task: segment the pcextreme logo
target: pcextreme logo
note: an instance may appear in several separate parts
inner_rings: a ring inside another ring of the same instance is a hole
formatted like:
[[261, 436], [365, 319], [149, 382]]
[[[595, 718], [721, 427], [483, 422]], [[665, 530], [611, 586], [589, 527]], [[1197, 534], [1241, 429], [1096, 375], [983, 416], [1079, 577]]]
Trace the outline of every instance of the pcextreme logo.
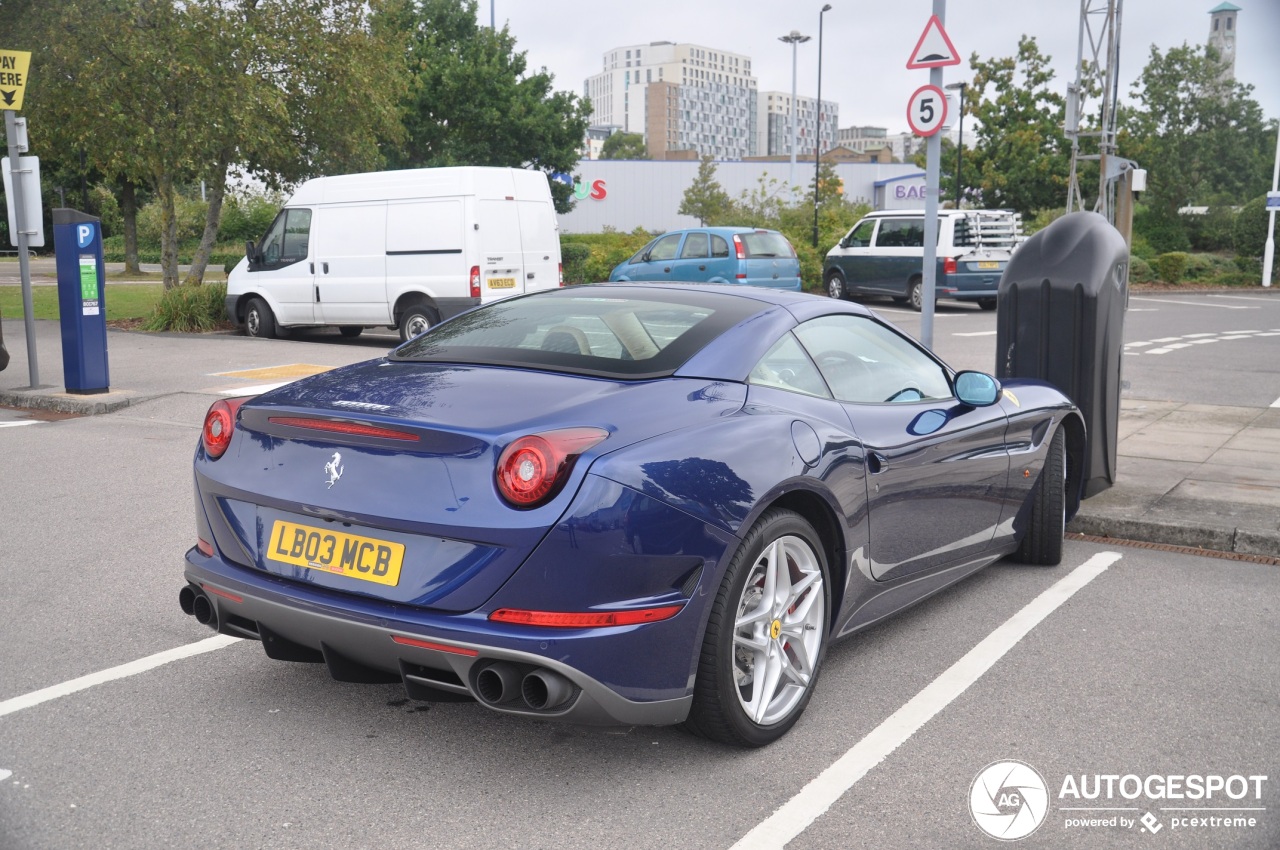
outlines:
[[[1094, 773], [1066, 774], [1058, 787], [1056, 814], [1064, 828], [1072, 831], [1106, 829], [1130, 830], [1154, 837], [1167, 827], [1170, 832], [1235, 833], [1260, 827], [1267, 809], [1262, 803], [1268, 775], [1241, 773], [1186, 773], [1176, 774]], [[978, 773], [970, 787], [969, 805], [974, 824], [990, 837], [1003, 841], [1015, 841], [1031, 835], [1050, 817], [1051, 802], [1047, 783], [1038, 770], [1018, 760], [992, 762]]]

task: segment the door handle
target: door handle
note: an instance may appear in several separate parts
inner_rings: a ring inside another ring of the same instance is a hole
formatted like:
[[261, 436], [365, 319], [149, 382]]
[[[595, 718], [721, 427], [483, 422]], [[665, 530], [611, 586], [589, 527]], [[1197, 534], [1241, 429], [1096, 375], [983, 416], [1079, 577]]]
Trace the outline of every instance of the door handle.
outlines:
[[310, 272], [310, 273], [314, 275], [315, 273], [315, 264], [316, 263], [312, 262], [309, 264]]
[[878, 452], [869, 452], [867, 456], [867, 467], [870, 474], [879, 474], [885, 471], [888, 467], [888, 463], [886, 458]]
[[323, 273], [328, 275], [329, 271], [329, 265], [327, 262], [323, 262], [322, 265]]
[[527, 279], [531, 280], [535, 278], [535, 274], [534, 272], [530, 272], [526, 274]]
[[706, 264], [702, 264], [698, 267], [700, 271], [705, 271], [706, 269]]
[[663, 269], [664, 273], [668, 273], [671, 271], [671, 267], [668, 266]]

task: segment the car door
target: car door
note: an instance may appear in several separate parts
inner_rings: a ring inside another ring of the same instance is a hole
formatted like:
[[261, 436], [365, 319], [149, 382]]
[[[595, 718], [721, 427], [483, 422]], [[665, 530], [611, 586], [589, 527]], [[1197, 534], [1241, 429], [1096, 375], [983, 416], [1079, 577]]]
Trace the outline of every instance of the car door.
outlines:
[[913, 277], [922, 273], [923, 263], [923, 217], [881, 218], [871, 253], [874, 259], [874, 289], [879, 292], [904, 297], [909, 294], [908, 283]]
[[252, 276], [246, 286], [269, 297], [278, 322], [283, 325], [309, 324], [314, 321], [314, 293], [315, 263], [310, 261], [312, 222], [315, 212], [309, 208], [284, 208], [278, 215], [260, 242], [257, 251], [258, 262], [248, 269]]
[[318, 211], [314, 257], [315, 277], [316, 320], [326, 324], [388, 324], [392, 318], [386, 296], [386, 234], [387, 202], [379, 202], [322, 206]]
[[990, 549], [1001, 516], [1010, 463], [1006, 441], [1007, 419], [999, 404], [977, 409], [960, 403], [954, 396], [948, 371], [940, 362], [899, 332], [868, 316], [826, 316], [800, 324], [795, 333], [820, 370], [835, 399], [841, 402], [867, 454], [871, 571], [877, 580], [891, 580], [923, 570], [938, 569], [980, 557]]
[[635, 266], [634, 271], [628, 270], [628, 276], [634, 280], [657, 281], [670, 281], [673, 262], [678, 255], [684, 232], [676, 232], [667, 234], [659, 238]]
[[710, 277], [708, 266], [710, 250], [710, 242], [709, 233], [702, 231], [691, 231], [686, 234], [677, 256], [671, 263], [670, 279], [674, 281], [685, 281], [698, 282], [707, 281]]
[[870, 252], [877, 219], [864, 219], [852, 228], [839, 245], [836, 255], [832, 259], [834, 266], [840, 270], [851, 292], [867, 288], [873, 281], [873, 265], [871, 261]]

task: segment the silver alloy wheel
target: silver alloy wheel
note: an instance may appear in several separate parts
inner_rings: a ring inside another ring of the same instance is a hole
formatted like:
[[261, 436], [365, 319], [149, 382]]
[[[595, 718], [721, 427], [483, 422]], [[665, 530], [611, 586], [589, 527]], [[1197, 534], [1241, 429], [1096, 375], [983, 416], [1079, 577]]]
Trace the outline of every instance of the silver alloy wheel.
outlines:
[[415, 313], [409, 320], [406, 326], [409, 339], [415, 337], [429, 329], [430, 325], [428, 318], [420, 313]]
[[827, 293], [830, 298], [839, 300], [845, 298], [844, 280], [838, 273], [831, 273], [827, 279]]
[[255, 309], [250, 309], [246, 316], [246, 326], [247, 336], [256, 337], [260, 335], [261, 325], [259, 312]]
[[789, 535], [773, 540], [752, 566], [737, 606], [733, 638], [734, 678], [738, 699], [746, 715], [757, 725], [770, 725], [785, 719], [803, 699], [813, 679], [826, 627], [822, 570], [817, 555], [803, 538]]

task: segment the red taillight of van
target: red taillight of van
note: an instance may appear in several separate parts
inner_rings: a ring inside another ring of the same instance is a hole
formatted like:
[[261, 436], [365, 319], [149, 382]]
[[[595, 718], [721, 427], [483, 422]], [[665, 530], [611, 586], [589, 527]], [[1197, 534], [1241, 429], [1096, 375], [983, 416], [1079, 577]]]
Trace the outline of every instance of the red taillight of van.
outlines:
[[564, 286], [563, 263], [558, 263], [558, 286], [562, 287]]
[[733, 235], [733, 242], [735, 249], [737, 259], [742, 260], [746, 258], [746, 250], [742, 241], [738, 235]]
[[944, 259], [943, 266], [943, 270], [944, 274], [957, 274], [957, 263], [955, 259], [956, 258], [948, 257]]
[[481, 298], [481, 284], [480, 267], [477, 265], [471, 267], [470, 274], [470, 298]]

